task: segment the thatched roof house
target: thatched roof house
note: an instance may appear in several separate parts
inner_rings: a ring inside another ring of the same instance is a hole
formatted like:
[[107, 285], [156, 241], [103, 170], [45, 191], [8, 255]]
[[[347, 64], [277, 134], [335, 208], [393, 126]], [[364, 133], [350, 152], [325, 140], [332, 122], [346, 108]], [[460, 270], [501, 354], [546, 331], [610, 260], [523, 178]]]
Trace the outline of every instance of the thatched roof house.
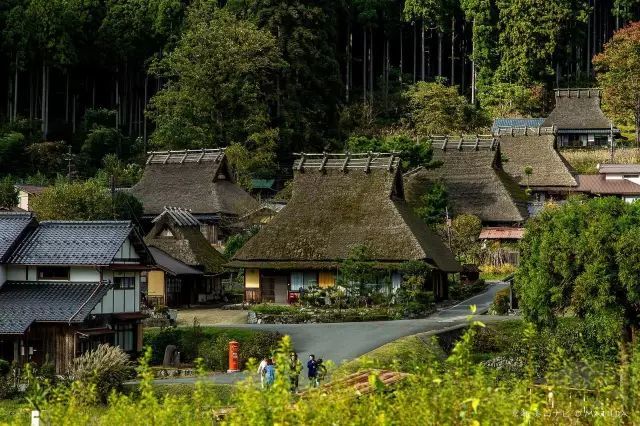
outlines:
[[424, 261], [433, 267], [438, 281], [434, 290], [441, 297], [446, 296], [446, 273], [460, 271], [460, 266], [440, 239], [416, 216], [404, 200], [403, 184], [398, 154], [300, 154], [294, 165], [294, 176], [291, 199], [281, 212], [262, 228], [233, 258], [230, 266], [245, 268], [246, 299], [286, 302], [291, 293], [311, 285], [329, 286], [335, 284], [336, 271], [357, 246], [366, 246], [375, 263], [383, 267], [399, 267], [403, 262], [415, 260]]
[[463, 137], [432, 137], [434, 162], [440, 166], [432, 169], [419, 168], [404, 175], [408, 203], [416, 204], [434, 183], [443, 183], [447, 192], [451, 215], [466, 214], [476, 215], [485, 223], [501, 223], [510, 224], [524, 222], [528, 216], [527, 209], [527, 196], [515, 181], [502, 168], [500, 145], [497, 138], [469, 136]]
[[162, 213], [153, 220], [153, 227], [145, 238], [145, 242], [150, 248], [160, 269], [149, 274], [149, 297], [154, 298], [162, 297], [161, 303], [167, 305], [184, 305], [211, 300], [221, 295], [221, 283], [220, 276], [223, 272], [223, 266], [227, 260], [223, 255], [210, 245], [200, 231], [201, 222], [189, 211], [182, 208], [166, 207]]
[[162, 213], [165, 206], [178, 206], [189, 210], [204, 224], [211, 225], [205, 234], [211, 243], [216, 243], [223, 238], [214, 225], [220, 224], [224, 218], [236, 218], [258, 207], [258, 202], [235, 182], [223, 148], [194, 150], [150, 152], [146, 164], [142, 179], [130, 190], [143, 204], [145, 216], [152, 218]]
[[582, 146], [605, 145], [617, 130], [613, 128], [613, 124], [605, 115], [601, 109], [601, 94], [600, 89], [590, 88], [585, 89], [579, 88], [555, 89], [555, 98], [556, 104], [554, 109], [544, 122], [541, 127], [555, 127], [557, 130], [559, 146]]
[[[539, 129], [531, 131], [516, 129], [512, 132], [506, 132], [499, 137], [500, 147], [502, 155], [502, 167], [523, 188], [529, 187], [534, 191], [547, 189], [552, 190], [567, 191], [577, 186], [577, 182], [573, 176], [569, 165], [558, 152], [555, 145], [555, 135], [548, 129]], [[525, 169], [530, 168], [531, 173], [527, 176]]]

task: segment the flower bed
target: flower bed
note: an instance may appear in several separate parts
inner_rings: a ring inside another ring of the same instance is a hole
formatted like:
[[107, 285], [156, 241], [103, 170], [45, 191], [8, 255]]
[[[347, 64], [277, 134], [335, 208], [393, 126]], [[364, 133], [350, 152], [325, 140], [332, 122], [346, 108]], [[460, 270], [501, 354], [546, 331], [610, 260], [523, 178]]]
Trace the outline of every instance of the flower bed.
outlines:
[[248, 324], [283, 324], [316, 323], [354, 322], [373, 321], [381, 321], [425, 317], [434, 312], [435, 308], [431, 306], [425, 307], [420, 311], [408, 310], [401, 306], [339, 309], [335, 308], [309, 308], [297, 306], [260, 304], [251, 307], [248, 316]]

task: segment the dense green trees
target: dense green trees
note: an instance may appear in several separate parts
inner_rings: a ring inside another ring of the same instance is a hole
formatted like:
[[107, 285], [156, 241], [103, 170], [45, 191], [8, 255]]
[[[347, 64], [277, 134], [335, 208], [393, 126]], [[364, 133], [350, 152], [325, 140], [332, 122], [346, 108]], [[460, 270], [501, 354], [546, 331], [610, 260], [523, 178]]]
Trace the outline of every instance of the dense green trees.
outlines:
[[[286, 168], [292, 151], [342, 150], [350, 136], [382, 137], [399, 132], [414, 137], [416, 133], [473, 131], [484, 123], [476, 118], [494, 115], [536, 115], [545, 111], [545, 91], [555, 86], [593, 84], [591, 60], [617, 28], [640, 16], [638, 0], [552, 0], [547, 2], [494, 0], [323, 0], [312, 2], [290, 0], [9, 0], [0, 3], [0, 165], [0, 174], [10, 170], [22, 180], [37, 172], [36, 162], [47, 166], [44, 174], [51, 180], [59, 173], [75, 175], [88, 178], [96, 172], [106, 154], [117, 154], [124, 163], [141, 161], [149, 147], [178, 148], [237, 144], [252, 152], [250, 139], [273, 139], [274, 162]], [[99, 127], [82, 125], [94, 111], [110, 111], [110, 120]], [[446, 113], [432, 124], [435, 112], [422, 119], [418, 115], [433, 108]], [[55, 162], [36, 158], [44, 152], [50, 160], [57, 154]], [[18, 149], [18, 155], [5, 156], [7, 149]], [[66, 158], [70, 146], [72, 159]]]
[[561, 206], [550, 206], [528, 222], [524, 239], [521, 244], [521, 263], [516, 275], [515, 285], [522, 310], [527, 318], [540, 325], [554, 325], [558, 317], [569, 313], [583, 318], [603, 341], [617, 341], [624, 329], [627, 338], [632, 337], [640, 325], [640, 230], [640, 203], [628, 204], [617, 198], [605, 198], [591, 199], [575, 198]]

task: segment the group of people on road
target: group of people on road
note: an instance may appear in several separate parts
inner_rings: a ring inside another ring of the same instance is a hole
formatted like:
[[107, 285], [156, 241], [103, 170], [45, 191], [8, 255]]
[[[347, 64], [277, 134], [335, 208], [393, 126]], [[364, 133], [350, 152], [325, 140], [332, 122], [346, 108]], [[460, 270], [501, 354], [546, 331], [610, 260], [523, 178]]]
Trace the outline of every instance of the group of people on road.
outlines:
[[[308, 372], [307, 376], [311, 387], [317, 387], [326, 376], [327, 371], [322, 359], [316, 359], [315, 355], [311, 354], [307, 363], [307, 368]], [[258, 367], [258, 374], [260, 377], [261, 385], [262, 389], [271, 387], [275, 381], [276, 373], [275, 365], [272, 358], [266, 357], [260, 363]], [[290, 356], [289, 376], [291, 391], [294, 392], [298, 390], [299, 384], [299, 376], [303, 369], [302, 363], [299, 361], [297, 353], [292, 352]]]

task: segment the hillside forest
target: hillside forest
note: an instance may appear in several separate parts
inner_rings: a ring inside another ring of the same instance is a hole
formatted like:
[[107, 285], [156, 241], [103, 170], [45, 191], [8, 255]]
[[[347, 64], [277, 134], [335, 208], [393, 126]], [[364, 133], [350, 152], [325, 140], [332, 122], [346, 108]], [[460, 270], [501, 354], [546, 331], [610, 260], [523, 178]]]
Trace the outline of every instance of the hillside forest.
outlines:
[[353, 138], [382, 139], [392, 137], [418, 138], [427, 134], [485, 130], [494, 116], [539, 116], [552, 108], [554, 87], [583, 87], [596, 85], [592, 60], [617, 30], [640, 17], [639, 0], [212, 0], [6, 0], [0, 3], [0, 175], [10, 174], [15, 181], [37, 184], [50, 183], [59, 175], [85, 179], [107, 171], [120, 187], [134, 184], [146, 150], [231, 146], [229, 156], [239, 173], [256, 177], [286, 175], [292, 152], [345, 149]]

